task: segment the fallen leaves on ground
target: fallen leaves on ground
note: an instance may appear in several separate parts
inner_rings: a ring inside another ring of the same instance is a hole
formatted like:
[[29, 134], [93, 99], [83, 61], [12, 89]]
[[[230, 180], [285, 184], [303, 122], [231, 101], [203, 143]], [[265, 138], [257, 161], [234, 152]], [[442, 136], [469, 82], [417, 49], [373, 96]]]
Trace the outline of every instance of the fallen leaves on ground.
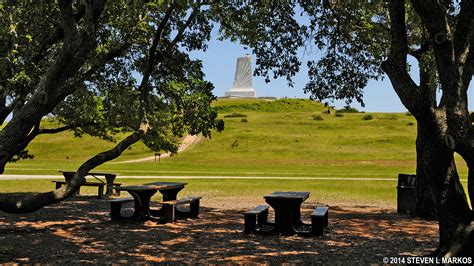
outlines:
[[[323, 237], [317, 237], [248, 235], [243, 233], [243, 209], [218, 208], [218, 204], [201, 207], [199, 219], [186, 219], [170, 224], [157, 224], [151, 221], [142, 223], [112, 222], [109, 217], [109, 207], [107, 202], [83, 196], [79, 196], [56, 205], [45, 208], [35, 213], [16, 215], [2, 213], [0, 219], [0, 263], [56, 263], [60, 264], [79, 263], [140, 263], [173, 262], [193, 263], [242, 262], [290, 263], [307, 262], [358, 262], [381, 263], [383, 257], [413, 256], [426, 255], [437, 247], [437, 223], [433, 221], [426, 221], [396, 214], [394, 210], [360, 206], [330, 206], [329, 226]], [[315, 204], [304, 204], [302, 211], [303, 219], [309, 222], [309, 216]]]

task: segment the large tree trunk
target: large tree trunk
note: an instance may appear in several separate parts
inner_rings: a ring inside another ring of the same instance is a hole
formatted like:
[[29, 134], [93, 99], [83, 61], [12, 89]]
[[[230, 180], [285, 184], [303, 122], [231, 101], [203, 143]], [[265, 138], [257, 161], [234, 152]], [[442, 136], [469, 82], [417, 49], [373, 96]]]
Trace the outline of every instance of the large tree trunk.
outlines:
[[437, 180], [436, 192], [438, 200], [439, 227], [440, 241], [438, 249], [432, 254], [438, 256], [456, 257], [465, 256], [474, 257], [474, 227], [473, 214], [469, 207], [467, 200], [456, 169], [453, 156], [446, 159], [450, 161], [448, 167], [441, 166], [437, 168], [438, 175]]
[[[427, 176], [423, 176], [418, 181], [424, 185], [426, 190], [421, 193], [418, 197], [429, 196], [427, 200], [431, 200], [431, 196], [434, 196], [436, 200], [436, 214], [438, 217], [440, 242], [437, 250], [432, 255], [441, 257], [446, 256], [450, 257], [455, 256], [474, 256], [474, 230], [473, 215], [468, 203], [465, 192], [458, 175], [454, 159], [454, 152], [447, 141], [446, 133], [447, 125], [446, 116], [438, 111], [434, 120], [424, 119], [425, 123], [420, 123], [417, 144], [419, 155], [418, 168]], [[425, 209], [421, 210], [426, 212], [426, 198], [424, 198]], [[419, 201], [418, 207], [422, 206]]]
[[437, 218], [437, 209], [435, 192], [431, 178], [434, 176], [432, 165], [433, 158], [438, 152], [432, 144], [434, 142], [433, 137], [433, 128], [422, 122], [418, 122], [418, 127], [416, 145], [417, 158], [416, 181], [416, 196], [417, 202], [415, 211], [415, 215], [425, 219], [433, 219]]
[[[462, 157], [466, 161], [468, 169], [468, 190], [471, 203], [471, 211], [457, 224], [451, 238], [451, 243], [447, 246], [446, 250], [440, 250], [440, 255], [459, 256], [467, 256], [474, 257], [474, 211], [472, 207], [474, 207], [474, 130], [471, 125], [468, 130], [469, 130], [468, 136], [461, 143], [457, 143], [456, 150]], [[457, 184], [458, 190], [461, 184]], [[456, 204], [456, 201], [451, 204]], [[454, 191], [457, 188], [453, 188]]]
[[[464, 189], [459, 178], [454, 159], [454, 152], [448, 139], [446, 111], [439, 109], [429, 115], [418, 117], [417, 154], [417, 204], [416, 215], [425, 218], [432, 218], [437, 217], [439, 222], [439, 247], [430, 255], [442, 257], [474, 256], [474, 231], [473, 214], [469, 206]], [[464, 152], [463, 158], [468, 162], [469, 174], [473, 169], [469, 166], [473, 164], [472, 157], [466, 158], [472, 153]], [[469, 180], [473, 179], [469, 175]]]
[[[389, 1], [391, 45], [387, 59], [382, 65], [383, 70], [387, 73], [395, 90], [404, 105], [416, 118], [419, 124], [419, 131], [417, 141], [417, 152], [418, 158], [417, 173], [421, 174], [418, 180], [418, 204], [417, 209], [422, 216], [431, 214], [430, 208], [433, 193], [436, 200], [436, 207], [439, 224], [439, 248], [431, 255], [440, 256], [473, 256], [474, 250], [473, 245], [474, 241], [473, 216], [457, 173], [454, 160], [454, 151], [459, 147], [459, 143], [466, 140], [466, 131], [471, 125], [466, 123], [467, 103], [467, 89], [473, 72], [463, 68], [467, 58], [466, 53], [471, 45], [465, 39], [470, 31], [472, 13], [472, 1], [463, 1], [463, 7], [459, 14], [460, 20], [453, 39], [445, 6], [438, 1], [430, 1], [412, 0], [413, 8], [419, 16], [428, 33], [427, 40], [433, 52], [439, 81], [443, 92], [440, 104], [436, 104], [433, 94], [432, 86], [418, 86], [407, 72], [407, 58], [410, 48], [408, 40], [406, 20], [406, 1]], [[468, 165], [472, 165], [473, 156], [464, 157]]]

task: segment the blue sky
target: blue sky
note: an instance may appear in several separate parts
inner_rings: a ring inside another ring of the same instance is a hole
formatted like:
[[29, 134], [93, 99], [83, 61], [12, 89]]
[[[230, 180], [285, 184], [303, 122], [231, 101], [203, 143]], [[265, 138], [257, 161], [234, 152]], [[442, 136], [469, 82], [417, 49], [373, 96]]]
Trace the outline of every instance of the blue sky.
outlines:
[[[246, 50], [242, 45], [228, 41], [219, 41], [214, 38], [210, 41], [208, 50], [205, 52], [193, 52], [192, 56], [203, 61], [204, 72], [207, 80], [213, 83], [215, 87], [214, 94], [217, 96], [224, 96], [225, 91], [231, 88], [233, 83], [237, 58], [243, 56], [248, 53], [252, 55], [253, 64], [255, 68], [255, 58], [249, 49]], [[370, 81], [364, 92], [365, 109], [357, 103], [353, 103], [352, 106], [360, 110], [371, 112], [405, 112], [406, 108], [401, 103], [398, 97], [393, 90], [389, 80], [386, 78], [382, 81]], [[303, 88], [308, 80], [305, 66], [294, 79], [295, 83], [294, 87], [289, 87], [283, 77], [266, 84], [263, 77], [254, 76], [253, 83], [257, 96], [267, 96], [296, 98], [309, 98], [309, 95], [303, 93]], [[472, 85], [469, 91], [469, 110], [474, 111], [474, 89]], [[346, 104], [342, 101], [333, 103], [337, 108], [341, 108]], [[417, 81], [417, 73], [413, 73], [414, 80]], [[411, 68], [416, 70], [416, 67]]]

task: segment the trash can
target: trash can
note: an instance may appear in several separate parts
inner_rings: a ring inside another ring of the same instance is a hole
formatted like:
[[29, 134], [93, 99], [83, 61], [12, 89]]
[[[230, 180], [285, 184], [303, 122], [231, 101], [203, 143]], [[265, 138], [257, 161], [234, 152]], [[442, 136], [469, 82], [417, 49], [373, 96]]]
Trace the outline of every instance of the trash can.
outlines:
[[414, 214], [416, 207], [416, 175], [410, 174], [399, 174], [398, 178], [397, 195], [397, 212], [400, 214]]

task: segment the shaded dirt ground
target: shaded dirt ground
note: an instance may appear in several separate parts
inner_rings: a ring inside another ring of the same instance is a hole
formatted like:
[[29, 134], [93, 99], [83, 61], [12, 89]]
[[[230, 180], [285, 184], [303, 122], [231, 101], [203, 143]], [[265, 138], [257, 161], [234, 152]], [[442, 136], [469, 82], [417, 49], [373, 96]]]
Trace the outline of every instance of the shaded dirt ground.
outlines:
[[[437, 224], [433, 221], [424, 221], [398, 215], [392, 210], [361, 206], [342, 207], [330, 206], [329, 228], [323, 237], [273, 236], [247, 235], [243, 233], [243, 209], [222, 208], [220, 203], [204, 202], [198, 219], [187, 219], [167, 224], [158, 224], [154, 222], [136, 223], [110, 222], [108, 202], [85, 196], [78, 196], [60, 204], [45, 208], [33, 214], [23, 215], [13, 215], [0, 213], [0, 263], [59, 263], [63, 264], [106, 263], [136, 263], [181, 262], [185, 263], [248, 262], [283, 263], [314, 262], [361, 262], [382, 263], [382, 257], [425, 255], [436, 248], [437, 240]], [[309, 214], [316, 204], [303, 204], [302, 216], [309, 222]]]

